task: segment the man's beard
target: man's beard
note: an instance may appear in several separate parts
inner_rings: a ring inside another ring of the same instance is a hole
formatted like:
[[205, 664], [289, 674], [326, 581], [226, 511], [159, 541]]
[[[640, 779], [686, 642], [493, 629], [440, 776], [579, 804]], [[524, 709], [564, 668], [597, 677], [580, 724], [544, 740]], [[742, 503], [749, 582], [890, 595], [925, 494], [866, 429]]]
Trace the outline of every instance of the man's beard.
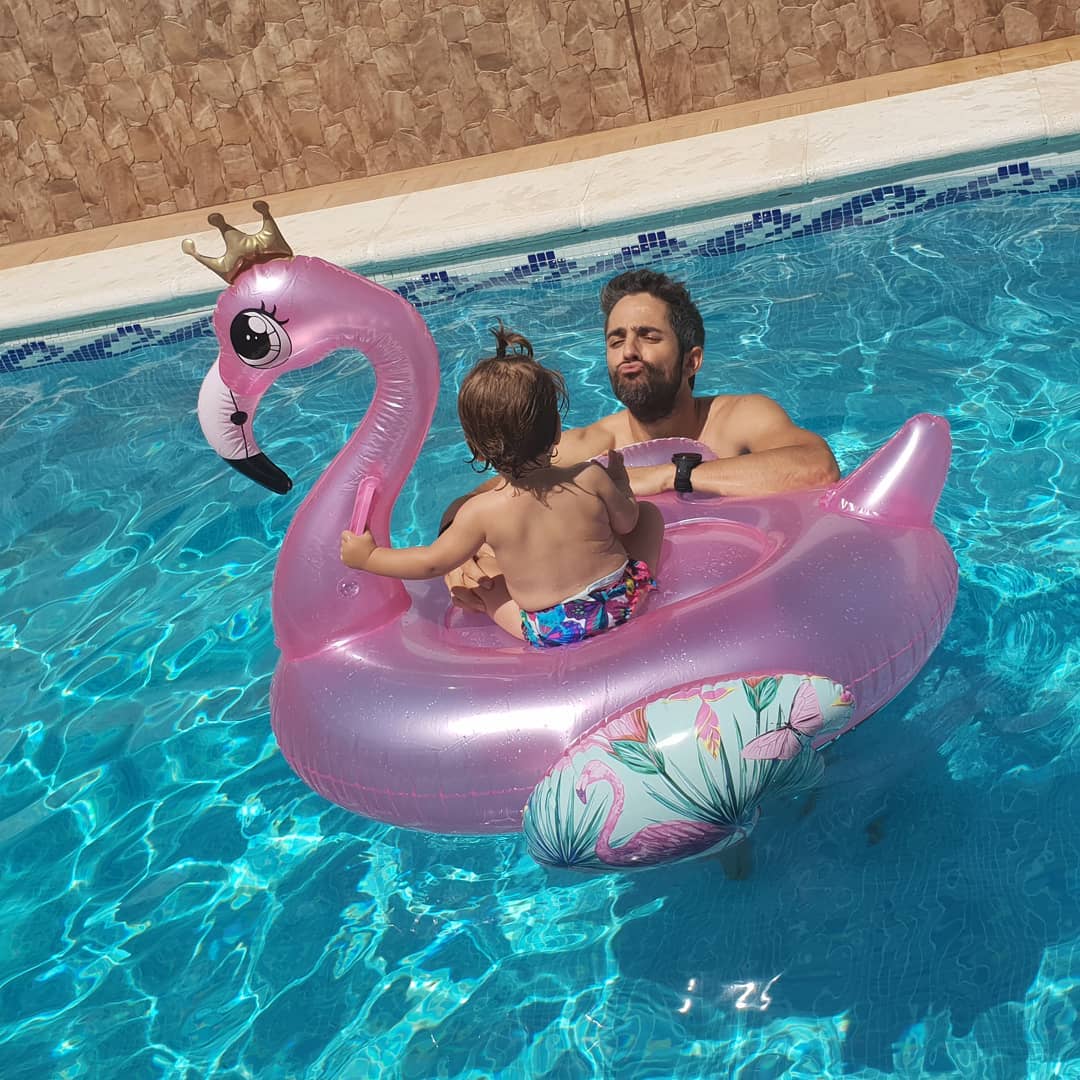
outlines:
[[617, 367], [609, 376], [613, 392], [635, 419], [642, 423], [654, 423], [666, 419], [672, 414], [683, 379], [683, 366], [681, 356], [674, 372], [669, 379], [650, 365], [641, 362], [642, 373], [632, 379], [621, 378]]

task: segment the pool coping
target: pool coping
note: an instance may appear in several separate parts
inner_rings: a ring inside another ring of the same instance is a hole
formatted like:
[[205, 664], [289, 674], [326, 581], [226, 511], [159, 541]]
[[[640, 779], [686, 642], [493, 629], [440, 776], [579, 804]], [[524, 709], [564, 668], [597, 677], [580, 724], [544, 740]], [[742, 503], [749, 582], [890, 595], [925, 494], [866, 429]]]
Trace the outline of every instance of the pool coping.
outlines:
[[[858, 185], [882, 175], [946, 170], [1020, 150], [1035, 154], [1080, 138], [1080, 60], [1032, 70], [1018, 71], [519, 172], [284, 216], [278, 222], [293, 248], [376, 276], [480, 255], [488, 257], [534, 245], [625, 232], [629, 221], [643, 224], [726, 214], [771, 197], [798, 202]], [[0, 335], [9, 342], [41, 328], [77, 329], [103, 325], [129, 312], [154, 308], [165, 314], [211, 306], [221, 286], [213, 274], [179, 251], [178, 238], [172, 237], [0, 270], [0, 292], [7, 301], [0, 313]], [[217, 255], [223, 245], [215, 230], [191, 234], [199, 251]], [[252, 212], [235, 224], [245, 226], [258, 217]]]

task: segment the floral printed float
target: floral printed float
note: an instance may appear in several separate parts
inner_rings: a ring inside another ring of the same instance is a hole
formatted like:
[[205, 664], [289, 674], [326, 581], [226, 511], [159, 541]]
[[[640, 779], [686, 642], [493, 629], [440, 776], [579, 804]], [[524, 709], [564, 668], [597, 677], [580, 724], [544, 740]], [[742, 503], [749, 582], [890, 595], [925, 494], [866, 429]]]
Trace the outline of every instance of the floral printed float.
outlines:
[[722, 849], [743, 840], [755, 826], [763, 798], [812, 790], [822, 779], [823, 761], [810, 745], [812, 736], [833, 735], [848, 726], [854, 701], [844, 688], [823, 678], [793, 675], [751, 677], [672, 690], [601, 725], [564, 754], [534, 792], [525, 811], [524, 829], [532, 856], [549, 865], [578, 869], [644, 867]]
[[[769, 798], [814, 785], [823, 776], [819, 749], [875, 712], [914, 678], [940, 639], [956, 601], [957, 564], [932, 519], [951, 457], [948, 424], [938, 416], [918, 415], [848, 478], [829, 488], [744, 500], [667, 493], [654, 499], [667, 523], [657, 591], [642, 614], [616, 632], [558, 649], [534, 650], [449, 607], [442, 582], [403, 583], [343, 568], [338, 557], [340, 531], [370, 526], [379, 544], [388, 542], [391, 512], [430, 425], [439, 388], [438, 352], [421, 317], [404, 299], [372, 282], [317, 258], [294, 255], [262, 202], [263, 227], [249, 235], [212, 216], [227, 245], [222, 257], [200, 256], [189, 241], [183, 248], [227, 281], [212, 318], [221, 351], [199, 390], [198, 417], [208, 443], [237, 471], [278, 493], [289, 493], [292, 481], [258, 446], [253, 427], [261, 398], [281, 373], [311, 366], [341, 347], [363, 353], [376, 371], [376, 390], [362, 422], [295, 511], [279, 556], [272, 588], [272, 615], [280, 656], [270, 692], [271, 724], [286, 759], [309, 786], [343, 807], [384, 822], [445, 833], [527, 832], [530, 851], [543, 862], [587, 869], [650, 865], [723, 848], [748, 835]], [[628, 466], [669, 459], [673, 450], [709, 451], [685, 440], [661, 440], [624, 451]]]

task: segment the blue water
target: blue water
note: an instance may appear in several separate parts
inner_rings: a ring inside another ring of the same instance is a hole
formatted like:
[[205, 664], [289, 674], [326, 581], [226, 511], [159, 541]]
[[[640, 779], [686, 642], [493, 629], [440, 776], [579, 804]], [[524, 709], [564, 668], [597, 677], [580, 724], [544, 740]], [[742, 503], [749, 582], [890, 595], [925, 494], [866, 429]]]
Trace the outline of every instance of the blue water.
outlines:
[[[455, 839], [413, 834], [352, 817], [309, 792], [288, 770], [269, 733], [267, 694], [275, 658], [268, 604], [273, 561], [292, 512], [360, 415], [373, 385], [365, 365], [346, 354], [279, 382], [259, 413], [261, 441], [297, 481], [292, 496], [274, 498], [227, 469], [203, 444], [192, 409], [213, 341], [82, 365], [59, 365], [0, 378], [0, 661], [0, 1058], [4, 1080], [20, 1077], [838, 1077], [1080, 1077], [1080, 547], [1076, 526], [1080, 487], [1080, 196], [1005, 197], [720, 259], [672, 260], [662, 266], [687, 280], [706, 314], [709, 339], [699, 392], [766, 391], [830, 442], [847, 471], [918, 410], [942, 412], [953, 425], [955, 459], [938, 518], [962, 566], [957, 614], [922, 676], [898, 699], [830, 752], [826, 785], [812, 805], [778, 809], [760, 825], [744, 877], [729, 881], [715, 861], [595, 880], [550, 875], [529, 861], [521, 838]], [[435, 427], [394, 518], [398, 542], [430, 539], [441, 505], [474, 482], [454, 420], [453, 392], [497, 316], [520, 328], [569, 379], [574, 424], [613, 407], [603, 366], [594, 280], [541, 291], [492, 291], [426, 310], [447, 371]]]

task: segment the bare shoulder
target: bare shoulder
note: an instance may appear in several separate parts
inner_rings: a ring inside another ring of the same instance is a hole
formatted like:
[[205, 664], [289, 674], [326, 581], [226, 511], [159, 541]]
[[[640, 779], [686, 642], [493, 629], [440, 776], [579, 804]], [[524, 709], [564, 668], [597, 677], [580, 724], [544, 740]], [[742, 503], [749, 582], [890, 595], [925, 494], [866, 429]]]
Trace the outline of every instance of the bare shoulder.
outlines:
[[705, 412], [704, 428], [706, 431], [710, 428], [726, 424], [736, 407], [747, 397], [756, 395], [719, 394], [709, 398], [694, 398], [699, 404], [699, 409], [704, 406]]
[[750, 393], [746, 394], [721, 394], [705, 399], [700, 398], [695, 400], [707, 402], [709, 420], [725, 415], [729, 415], [738, 412], [752, 411], [761, 408], [767, 409], [772, 408], [783, 410], [780, 405], [767, 395], [759, 393]]
[[[754, 452], [782, 446], [793, 446], [821, 441], [818, 436], [797, 426], [783, 407], [769, 396], [762, 394], [725, 395], [712, 400], [703, 435], [706, 442], [715, 449], [735, 453]], [[723, 444], [719, 449], [714, 440]]]
[[462, 505], [455, 519], [462, 519], [463, 523], [472, 526], [483, 523], [499, 510], [506, 500], [508, 486], [504, 483], [499, 483], [478, 493]]
[[441, 545], [448, 543], [452, 545], [468, 541], [478, 546], [485, 541], [492, 523], [499, 520], [497, 509], [498, 490], [492, 489], [480, 492], [463, 503], [451, 519], [443, 524], [434, 543]]
[[740, 406], [748, 395], [722, 394], [707, 398], [697, 398], [700, 417], [704, 413], [701, 425], [700, 439], [721, 457], [735, 456], [746, 451], [743, 429], [747, 426], [742, 416], [738, 415], [741, 411]]
[[606, 417], [583, 428], [564, 430], [557, 447], [557, 462], [562, 468], [586, 461], [611, 449], [616, 445], [611, 423], [614, 417]]
[[792, 424], [791, 418], [778, 402], [764, 394], [757, 393], [734, 396], [730, 408], [731, 422], [741, 425], [759, 425], [763, 423], [781, 423]]

